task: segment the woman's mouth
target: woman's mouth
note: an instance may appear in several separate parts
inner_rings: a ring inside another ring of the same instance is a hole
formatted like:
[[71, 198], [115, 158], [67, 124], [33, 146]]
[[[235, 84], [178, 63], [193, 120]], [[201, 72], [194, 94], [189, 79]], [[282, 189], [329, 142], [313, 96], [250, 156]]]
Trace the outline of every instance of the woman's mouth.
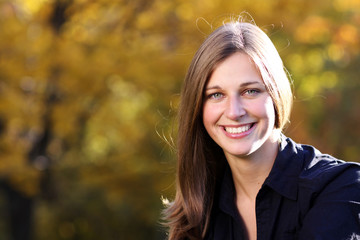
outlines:
[[243, 125], [238, 127], [224, 127], [224, 130], [229, 133], [232, 134], [238, 134], [243, 133], [247, 131], [251, 128], [253, 127], [254, 123], [250, 123], [250, 124]]

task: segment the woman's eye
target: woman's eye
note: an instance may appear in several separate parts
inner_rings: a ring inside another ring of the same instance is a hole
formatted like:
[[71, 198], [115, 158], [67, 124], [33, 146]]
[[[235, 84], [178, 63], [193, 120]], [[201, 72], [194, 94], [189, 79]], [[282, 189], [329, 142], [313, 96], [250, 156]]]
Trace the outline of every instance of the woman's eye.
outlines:
[[214, 94], [210, 94], [209, 97], [211, 99], [219, 99], [223, 97], [223, 94], [219, 93], [212, 93]]
[[261, 92], [257, 89], [249, 89], [245, 91], [245, 94], [248, 95], [253, 96], [258, 94]]

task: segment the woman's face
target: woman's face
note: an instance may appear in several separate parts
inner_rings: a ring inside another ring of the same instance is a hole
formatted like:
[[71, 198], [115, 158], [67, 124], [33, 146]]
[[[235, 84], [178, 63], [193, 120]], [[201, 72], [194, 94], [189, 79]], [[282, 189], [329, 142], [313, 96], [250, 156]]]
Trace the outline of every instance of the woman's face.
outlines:
[[267, 91], [259, 72], [254, 64], [246, 54], [237, 52], [226, 59], [217, 66], [211, 76], [205, 88], [203, 111], [203, 123], [209, 135], [223, 150], [226, 157], [233, 156], [240, 158], [247, 158], [256, 152], [266, 154], [266, 145], [270, 144], [272, 135], [274, 131], [275, 117], [275, 112], [273, 102]]

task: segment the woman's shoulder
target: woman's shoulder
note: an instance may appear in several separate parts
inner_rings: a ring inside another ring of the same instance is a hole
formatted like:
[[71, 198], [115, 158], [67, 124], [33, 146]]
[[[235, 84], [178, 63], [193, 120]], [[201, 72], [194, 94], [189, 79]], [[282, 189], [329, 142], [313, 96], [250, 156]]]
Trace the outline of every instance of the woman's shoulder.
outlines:
[[311, 180], [314, 179], [320, 179], [328, 177], [334, 177], [340, 175], [345, 172], [352, 171], [356, 172], [360, 171], [360, 164], [353, 162], [347, 162], [334, 157], [328, 154], [324, 154], [314, 148], [314, 152], [313, 156], [307, 158], [304, 162], [304, 167], [301, 176], [302, 178], [306, 178]]
[[300, 178], [304, 180], [313, 181], [315, 180], [320, 181], [333, 180], [334, 178], [341, 177], [350, 178], [352, 176], [354, 180], [360, 181], [360, 164], [355, 162], [347, 162], [343, 160], [338, 159], [328, 154], [324, 154], [314, 148], [314, 152], [313, 156], [307, 158], [304, 162], [304, 167], [302, 172]]
[[356, 186], [360, 192], [360, 163], [344, 161], [328, 154], [325, 154], [321, 152], [313, 146], [304, 144], [297, 143], [290, 138], [285, 137], [282, 141], [282, 152], [286, 152], [287, 158], [292, 158], [291, 165], [297, 164], [299, 169], [298, 176], [298, 180], [300, 187], [304, 187], [310, 190], [318, 191], [322, 189], [327, 185], [341, 181], [345, 184], [353, 183], [351, 185]]
[[296, 148], [299, 154], [302, 155], [303, 161], [302, 169], [298, 178], [298, 204], [302, 218], [302, 227], [299, 235], [301, 239], [354, 239], [350, 236], [360, 237], [360, 225], [358, 224], [360, 209], [360, 164], [355, 162], [348, 162], [336, 158], [328, 154], [323, 154], [315, 148], [308, 145], [296, 144]]
[[352, 191], [357, 194], [359, 201], [360, 199], [360, 164], [355, 162], [348, 162], [327, 154], [322, 153], [313, 146], [301, 144], [296, 144], [297, 151], [303, 152], [303, 167], [299, 176], [299, 187], [304, 189], [304, 188], [316, 195], [321, 192], [328, 191]]

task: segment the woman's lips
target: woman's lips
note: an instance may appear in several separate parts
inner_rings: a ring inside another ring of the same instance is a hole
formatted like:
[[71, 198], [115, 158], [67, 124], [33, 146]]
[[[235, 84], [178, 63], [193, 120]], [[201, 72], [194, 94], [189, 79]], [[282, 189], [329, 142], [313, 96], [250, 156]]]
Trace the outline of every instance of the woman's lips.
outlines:
[[239, 126], [223, 126], [223, 128], [225, 132], [226, 135], [233, 138], [240, 138], [249, 135], [252, 131], [253, 130], [256, 123], [250, 123], [248, 124], [247, 124]]

